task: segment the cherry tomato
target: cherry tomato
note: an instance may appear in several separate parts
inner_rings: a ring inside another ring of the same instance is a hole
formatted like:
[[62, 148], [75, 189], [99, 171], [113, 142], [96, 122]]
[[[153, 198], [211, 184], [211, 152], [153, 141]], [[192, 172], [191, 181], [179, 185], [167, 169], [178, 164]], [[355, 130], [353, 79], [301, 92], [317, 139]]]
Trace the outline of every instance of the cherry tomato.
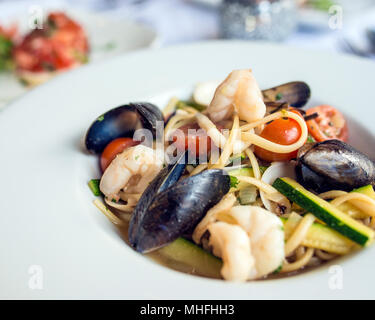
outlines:
[[[206, 132], [197, 125], [195, 124], [188, 124], [190, 125], [185, 125], [179, 128], [182, 132], [184, 136], [180, 137], [178, 134], [173, 137], [174, 144], [175, 143], [178, 150], [186, 150], [188, 149], [192, 151], [197, 155], [206, 155], [210, 152], [211, 148], [211, 140], [209, 136], [207, 136]], [[189, 133], [189, 129], [197, 131], [193, 132], [195, 131]]]
[[[300, 138], [301, 134], [301, 130], [299, 124], [295, 120], [291, 119], [284, 119], [280, 118], [273, 121], [264, 128], [260, 135], [262, 137], [270, 141], [283, 145], [289, 145], [294, 143]], [[257, 156], [262, 159], [269, 162], [276, 161], [287, 161], [296, 157], [297, 155], [297, 150], [289, 153], [277, 153], [269, 151], [255, 145], [254, 151]], [[294, 112], [300, 115], [298, 111], [293, 110], [292, 112]]]
[[317, 142], [319, 142], [331, 139], [337, 139], [341, 140], [345, 142], [348, 140], [348, 130], [347, 123], [344, 117], [338, 110], [331, 106], [327, 105], [319, 105], [321, 106], [314, 107], [307, 110], [305, 114], [309, 115], [314, 113], [318, 113], [318, 117], [314, 119], [310, 120], [306, 122], [308, 127], [309, 132]]
[[126, 149], [136, 145], [140, 143], [130, 138], [117, 138], [109, 143], [105, 148], [102, 153], [100, 159], [100, 165], [103, 172], [105, 171], [105, 170], [116, 156], [120, 153], [121, 153]]

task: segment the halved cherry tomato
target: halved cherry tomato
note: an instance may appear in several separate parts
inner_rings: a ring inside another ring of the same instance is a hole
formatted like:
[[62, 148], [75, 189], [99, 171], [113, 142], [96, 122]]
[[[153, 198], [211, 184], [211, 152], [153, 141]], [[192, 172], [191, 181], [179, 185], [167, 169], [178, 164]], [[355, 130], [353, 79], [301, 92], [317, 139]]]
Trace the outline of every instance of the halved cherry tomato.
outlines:
[[338, 110], [331, 106], [327, 105], [321, 105], [308, 109], [306, 112], [307, 115], [318, 113], [318, 117], [314, 119], [310, 120], [306, 122], [308, 127], [309, 132], [315, 140], [319, 142], [331, 139], [337, 139], [341, 140], [345, 142], [348, 140], [348, 130], [347, 123], [344, 117]]
[[[190, 124], [182, 126], [178, 129], [183, 132], [184, 137], [180, 137], [177, 135], [173, 136], [173, 140], [178, 150], [190, 150], [197, 155], [206, 155], [210, 152], [211, 148], [211, 140], [209, 136], [207, 136], [206, 132], [202, 129], [196, 124]], [[195, 131], [189, 133], [189, 129], [192, 130], [197, 130]]]
[[[285, 119], [281, 118], [273, 121], [264, 128], [260, 135], [262, 137], [270, 141], [283, 145], [289, 145], [295, 143], [300, 138], [301, 134], [301, 130], [299, 124], [294, 120], [289, 118]], [[255, 145], [254, 151], [257, 156], [262, 159], [269, 162], [276, 161], [287, 161], [296, 157], [297, 155], [297, 150], [289, 153], [277, 153], [269, 151]], [[298, 111], [293, 110], [291, 111], [300, 115]]]
[[133, 139], [129, 138], [117, 138], [109, 143], [105, 148], [102, 153], [100, 159], [100, 165], [103, 172], [104, 172], [107, 167], [109, 166], [112, 161], [118, 154], [123, 152], [124, 150], [128, 148], [136, 145], [139, 144], [139, 141], [134, 141]]

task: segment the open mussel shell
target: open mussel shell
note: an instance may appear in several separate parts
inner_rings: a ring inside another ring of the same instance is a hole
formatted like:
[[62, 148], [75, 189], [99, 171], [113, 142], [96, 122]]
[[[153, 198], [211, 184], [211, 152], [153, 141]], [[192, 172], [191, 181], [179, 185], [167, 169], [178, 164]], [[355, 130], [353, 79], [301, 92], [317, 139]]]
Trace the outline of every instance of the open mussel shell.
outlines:
[[[129, 229], [129, 240], [131, 245], [138, 251], [144, 253], [157, 249], [173, 241], [179, 237], [188, 233], [196, 226], [210, 208], [219, 202], [222, 198], [230, 189], [230, 179], [228, 174], [224, 170], [208, 170], [196, 175], [180, 180], [162, 191], [158, 193], [154, 193], [154, 197], [150, 200], [149, 196], [155, 184], [152, 183], [145, 192], [138, 203], [133, 214]], [[157, 176], [155, 180], [160, 179]]]
[[137, 206], [134, 211], [129, 225], [129, 231], [128, 229], [130, 243], [134, 243], [138, 235], [139, 227], [144, 215], [148, 212], [146, 209], [150, 206], [154, 199], [157, 194], [165, 190], [172, 185], [178, 181], [184, 172], [187, 162], [188, 156], [188, 152], [186, 151], [177, 159], [175, 163], [170, 164], [162, 169], [158, 175], [154, 178], [150, 184], [143, 193], [138, 203], [143, 205]]
[[271, 88], [262, 91], [263, 97], [265, 101], [274, 101], [285, 102], [292, 106], [292, 107], [299, 108], [303, 107], [308, 101], [311, 95], [310, 87], [304, 82], [300, 81], [296, 81], [287, 83]]
[[354, 189], [365, 185], [374, 184], [375, 180], [375, 163], [365, 155], [347, 144], [339, 140], [327, 140], [313, 145], [309, 148], [300, 151], [298, 156], [296, 169], [297, 179], [303, 186], [318, 193], [333, 190], [343, 190], [350, 191]]
[[142, 103], [132, 103], [120, 106], [110, 110], [97, 118], [92, 124], [86, 133], [85, 144], [88, 151], [97, 154], [102, 152], [108, 143], [117, 138], [124, 137], [132, 137], [135, 131], [135, 130], [143, 128], [151, 130], [151, 131], [155, 139], [157, 121], [164, 121], [163, 115], [158, 107], [150, 103], [140, 102]]

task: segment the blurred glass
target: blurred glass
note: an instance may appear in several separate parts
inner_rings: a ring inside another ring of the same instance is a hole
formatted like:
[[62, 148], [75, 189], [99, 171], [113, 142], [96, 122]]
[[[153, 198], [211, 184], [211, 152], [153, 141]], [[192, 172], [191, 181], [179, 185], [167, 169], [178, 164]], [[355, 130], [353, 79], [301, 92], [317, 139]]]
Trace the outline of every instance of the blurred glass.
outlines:
[[224, 38], [233, 38], [257, 40], [281, 41], [285, 39], [295, 30], [297, 22], [297, 14], [295, 0], [223, 0], [220, 11], [220, 18], [221, 16], [220, 25], [221, 33]]

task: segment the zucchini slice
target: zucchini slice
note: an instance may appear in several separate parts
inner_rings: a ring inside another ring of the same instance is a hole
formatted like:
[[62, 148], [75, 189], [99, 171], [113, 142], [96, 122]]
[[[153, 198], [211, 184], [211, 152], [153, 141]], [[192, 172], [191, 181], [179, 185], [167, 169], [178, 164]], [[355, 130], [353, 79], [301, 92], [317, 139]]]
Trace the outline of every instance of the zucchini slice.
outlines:
[[190, 267], [198, 273], [213, 278], [221, 278], [220, 270], [222, 266], [222, 262], [221, 260], [190, 241], [180, 237], [176, 240], [168, 245], [158, 250], [159, 253], [165, 258], [181, 263]]
[[90, 189], [95, 196], [100, 196], [102, 194], [100, 190], [100, 179], [91, 179], [88, 183], [88, 185]]
[[[231, 177], [235, 177], [236, 178], [239, 176], [255, 177], [254, 176], [253, 168], [251, 167], [244, 167], [237, 169], [229, 170], [228, 173]], [[238, 182], [238, 183], [235, 188], [236, 191], [238, 191], [249, 186], [249, 184], [245, 182]], [[262, 175], [267, 168], [268, 167], [261, 166], [260, 165], [260, 170]]]
[[352, 192], [356, 192], [361, 193], [368, 196], [369, 197], [375, 200], [375, 192], [372, 185], [367, 185], [353, 190]]
[[330, 227], [348, 238], [362, 246], [366, 246], [371, 242], [375, 235], [374, 231], [361, 223], [353, 219], [328, 202], [311, 193], [298, 183], [292, 179], [286, 177], [276, 179], [273, 185], [277, 190], [283, 194], [289, 199], [313, 214], [319, 219], [324, 222]]
[[[323, 250], [327, 252], [342, 255], [349, 253], [353, 249], [358, 246], [353, 242], [336, 231], [332, 229], [325, 225], [320, 224], [315, 222], [309, 228], [305, 237], [302, 242], [302, 245], [313, 248]], [[302, 219], [302, 217], [295, 213], [292, 213], [288, 219], [282, 217], [281, 219], [284, 225], [285, 238], [288, 239], [291, 235]]]

